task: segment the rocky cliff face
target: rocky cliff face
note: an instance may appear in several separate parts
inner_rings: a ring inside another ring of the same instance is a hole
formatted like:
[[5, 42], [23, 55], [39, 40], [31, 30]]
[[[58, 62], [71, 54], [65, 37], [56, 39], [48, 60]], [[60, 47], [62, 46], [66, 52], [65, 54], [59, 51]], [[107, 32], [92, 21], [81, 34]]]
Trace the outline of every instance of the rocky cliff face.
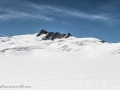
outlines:
[[52, 40], [57, 39], [68, 38], [73, 35], [69, 34], [71, 33], [66, 34], [62, 34], [58, 32], [49, 32], [45, 30], [41, 30], [36, 36], [38, 37], [42, 35], [42, 34], [46, 34], [46, 36], [42, 39], [45, 40]]

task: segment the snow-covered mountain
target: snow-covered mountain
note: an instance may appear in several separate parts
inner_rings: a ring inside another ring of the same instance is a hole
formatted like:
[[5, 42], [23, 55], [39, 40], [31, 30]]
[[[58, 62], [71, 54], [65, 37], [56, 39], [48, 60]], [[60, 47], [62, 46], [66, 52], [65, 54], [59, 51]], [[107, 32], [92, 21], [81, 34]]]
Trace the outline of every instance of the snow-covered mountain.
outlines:
[[39, 37], [36, 37], [36, 34], [32, 34], [34, 35], [24, 35], [8, 37], [1, 37], [0, 40], [0, 52], [6, 52], [10, 51], [8, 52], [19, 51], [33, 51], [38, 50], [36, 51], [40, 50], [38, 51], [45, 50], [49, 50], [51, 53], [53, 49], [54, 51], [59, 52], [74, 52], [94, 54], [96, 56], [102, 56], [108, 54], [120, 54], [120, 43], [106, 43], [108, 42], [103, 43], [100, 41], [103, 41], [95, 38], [77, 38], [72, 36], [69, 38], [55, 39], [54, 41], [52, 40], [42, 40], [45, 36], [45, 34], [43, 34]]
[[43, 34], [36, 38], [36, 34], [29, 34], [27, 35], [23, 35], [8, 37], [0, 37], [0, 89], [3, 90], [9, 89], [10, 90], [18, 90], [22, 88], [26, 90], [120, 90], [120, 43], [113, 43], [101, 42], [101, 40], [94, 38], [77, 38], [72, 36], [68, 38], [57, 39], [51, 40], [43, 40], [43, 39], [46, 35], [47, 34]]

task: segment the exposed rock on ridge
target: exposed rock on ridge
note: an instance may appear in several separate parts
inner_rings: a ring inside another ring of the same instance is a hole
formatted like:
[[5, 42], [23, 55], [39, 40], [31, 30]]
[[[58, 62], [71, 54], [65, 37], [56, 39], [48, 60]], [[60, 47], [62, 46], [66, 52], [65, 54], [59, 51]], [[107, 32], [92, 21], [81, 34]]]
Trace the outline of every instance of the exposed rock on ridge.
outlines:
[[42, 35], [42, 34], [46, 34], [47, 35], [43, 38], [41, 39], [46, 40], [52, 40], [57, 39], [68, 38], [73, 35], [69, 34], [71, 33], [66, 34], [62, 34], [58, 32], [49, 32], [45, 30], [41, 30], [36, 36], [38, 37]]

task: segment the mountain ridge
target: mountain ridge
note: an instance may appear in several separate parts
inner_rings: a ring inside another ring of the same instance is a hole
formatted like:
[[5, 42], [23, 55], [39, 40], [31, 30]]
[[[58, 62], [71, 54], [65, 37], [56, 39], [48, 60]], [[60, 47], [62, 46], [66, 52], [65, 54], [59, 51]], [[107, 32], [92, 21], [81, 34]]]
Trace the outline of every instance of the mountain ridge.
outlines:
[[101, 42], [102, 40], [95, 38], [77, 38], [73, 36], [71, 36], [68, 38], [63, 38], [59, 39], [57, 38], [53, 40], [43, 40], [43, 38], [47, 35], [43, 34], [42, 34], [38, 37], [36, 37], [36, 34], [29, 34], [27, 35], [23, 35], [8, 37], [1, 37], [0, 40], [0, 52], [6, 52], [10, 51], [11, 52], [16, 51], [14, 52], [19, 51], [25, 51], [34, 52], [43, 50], [46, 51], [46, 50], [50, 52], [56, 51], [57, 52], [76, 52], [81, 53], [79, 52], [85, 53], [89, 53], [87, 54], [93, 53], [95, 55], [99, 56], [103, 56], [107, 54], [120, 54], [120, 43], [115, 43]]
[[42, 34], [46, 34], [45, 37], [42, 38], [42, 40], [52, 40], [57, 39], [68, 38], [73, 35], [69, 34], [71, 33], [66, 34], [62, 34], [59, 32], [49, 32], [45, 30], [41, 30], [36, 36], [38, 37], [42, 35]]

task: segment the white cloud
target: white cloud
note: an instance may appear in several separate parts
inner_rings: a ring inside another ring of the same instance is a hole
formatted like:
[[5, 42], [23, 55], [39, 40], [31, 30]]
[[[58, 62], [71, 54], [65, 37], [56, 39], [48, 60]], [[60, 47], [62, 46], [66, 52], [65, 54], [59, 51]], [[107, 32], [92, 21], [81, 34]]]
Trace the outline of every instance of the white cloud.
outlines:
[[8, 10], [0, 10], [1, 11], [7, 12], [4, 14], [0, 15], [0, 18], [3, 20], [7, 20], [15, 18], [21, 18], [19, 19], [26, 18], [33, 18], [42, 20], [53, 21], [54, 18], [45, 16], [45, 15], [33, 13], [34, 14], [20, 11]]
[[112, 20], [111, 17], [110, 17], [106, 14], [96, 14], [98, 15], [90, 14], [86, 13], [78, 11], [79, 10], [70, 9], [63, 7], [55, 7], [47, 5], [38, 5], [31, 3], [30, 4], [30, 5], [39, 10], [43, 12], [44, 10], [45, 12], [44, 13], [52, 14], [53, 16], [53, 14], [58, 16], [62, 16], [65, 17], [63, 16], [70, 17], [74, 17], [86, 19], [91, 20], [98, 20], [107, 21]]
[[[103, 14], [94, 14], [82, 12], [78, 10], [66, 8], [64, 7], [59, 7], [47, 5], [40, 5], [25, 1], [21, 0], [23, 1], [17, 0], [17, 2], [14, 1], [14, 4], [18, 5], [18, 7], [16, 7], [13, 5], [12, 4], [9, 8], [3, 7], [5, 6], [0, 4], [1, 6], [0, 10], [6, 12], [5, 14], [0, 15], [0, 18], [5, 19], [20, 18], [26, 18], [33, 19], [31, 18], [37, 19], [49, 21], [59, 21], [56, 19], [61, 18], [76, 18], [80, 19], [93, 20], [105, 22], [106, 23], [115, 22], [117, 21], [113, 18], [109, 16], [111, 15]], [[70, 24], [62, 20], [60, 22], [63, 24], [70, 25]]]

